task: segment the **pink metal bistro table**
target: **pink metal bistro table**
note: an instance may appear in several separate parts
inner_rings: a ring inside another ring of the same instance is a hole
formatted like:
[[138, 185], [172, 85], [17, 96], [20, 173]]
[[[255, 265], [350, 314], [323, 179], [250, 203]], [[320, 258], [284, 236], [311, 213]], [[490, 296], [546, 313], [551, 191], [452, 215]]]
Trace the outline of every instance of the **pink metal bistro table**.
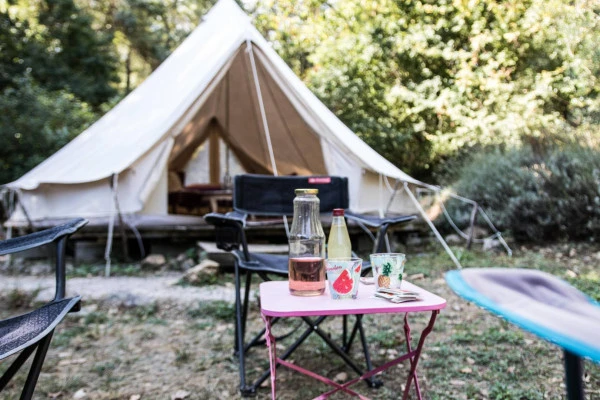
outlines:
[[[433, 328], [437, 316], [442, 308], [446, 307], [446, 300], [415, 285], [405, 281], [401, 284], [403, 289], [414, 291], [419, 293], [420, 300], [402, 303], [393, 303], [383, 299], [374, 297], [375, 286], [360, 284], [357, 300], [332, 300], [327, 289], [323, 295], [311, 297], [302, 297], [290, 295], [287, 281], [271, 281], [260, 284], [260, 292], [261, 314], [266, 326], [265, 335], [269, 352], [271, 379], [271, 398], [276, 399], [276, 365], [281, 365], [309, 376], [335, 388], [315, 398], [323, 400], [339, 390], [362, 399], [368, 399], [348, 387], [360, 381], [366, 380], [381, 372], [409, 358], [411, 366], [402, 399], [407, 399], [411, 384], [414, 380], [417, 397], [422, 400], [416, 369], [419, 358], [426, 338]], [[277, 357], [275, 339], [271, 332], [271, 323], [273, 318], [284, 317], [297, 317], [349, 315], [379, 314], [380, 313], [405, 313], [404, 322], [404, 330], [406, 341], [406, 353], [345, 383], [341, 384]], [[417, 347], [413, 349], [410, 342], [411, 333], [407, 315], [412, 312], [432, 312], [428, 324], [421, 333]]]

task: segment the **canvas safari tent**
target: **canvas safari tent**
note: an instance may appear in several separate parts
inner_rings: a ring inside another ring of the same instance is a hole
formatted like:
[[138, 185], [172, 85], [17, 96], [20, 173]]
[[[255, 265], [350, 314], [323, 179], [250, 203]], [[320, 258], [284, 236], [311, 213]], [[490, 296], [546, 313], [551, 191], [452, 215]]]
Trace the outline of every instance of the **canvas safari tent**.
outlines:
[[145, 217], [169, 215], [168, 192], [190, 184], [223, 184], [230, 175], [240, 172], [282, 175], [336, 175], [349, 177], [351, 210], [362, 212], [422, 213], [427, 219], [412, 191], [416, 187], [431, 187], [412, 178], [381, 156], [361, 140], [318, 100], [277, 54], [253, 26], [249, 18], [233, 0], [220, 0], [184, 42], [138, 87], [104, 116], [63, 148], [23, 176], [4, 187], [18, 194], [18, 205], [5, 225], [10, 227], [41, 224], [72, 217], [84, 217], [93, 222], [103, 221], [112, 229], [116, 215], [134, 226]]

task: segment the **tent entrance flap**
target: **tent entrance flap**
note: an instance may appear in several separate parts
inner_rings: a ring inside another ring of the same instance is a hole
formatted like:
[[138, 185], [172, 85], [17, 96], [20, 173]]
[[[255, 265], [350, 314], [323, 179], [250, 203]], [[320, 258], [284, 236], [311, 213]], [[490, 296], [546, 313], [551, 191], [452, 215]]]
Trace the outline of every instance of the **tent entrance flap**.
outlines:
[[[245, 173], [273, 174], [274, 166], [279, 175], [308, 175], [327, 174], [320, 136], [313, 130], [291, 102], [278, 82], [274, 80], [254, 51], [248, 52], [245, 44], [239, 48], [220, 81], [216, 83], [213, 90], [193, 116], [179, 132], [175, 132], [176, 138], [169, 164], [169, 171], [182, 171], [199, 147], [210, 138], [209, 127], [213, 120], [218, 124], [220, 137], [242, 165]], [[251, 49], [256, 45], [251, 42]]]

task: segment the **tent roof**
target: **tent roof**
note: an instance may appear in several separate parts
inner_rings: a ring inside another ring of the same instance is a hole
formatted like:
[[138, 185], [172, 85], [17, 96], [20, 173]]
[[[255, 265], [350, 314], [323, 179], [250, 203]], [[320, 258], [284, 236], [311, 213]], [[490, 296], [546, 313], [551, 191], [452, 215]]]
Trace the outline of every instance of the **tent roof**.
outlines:
[[325, 140], [343, 149], [360, 167], [394, 178], [414, 183], [421, 183], [403, 172], [368, 146], [342, 123], [303, 83], [277, 54], [253, 26], [249, 18], [233, 0], [220, 0], [203, 19], [201, 23], [179, 47], [138, 87], [111, 110], [67, 145], [19, 179], [6, 186], [31, 190], [44, 183], [72, 184], [97, 181], [122, 172], [169, 137], [178, 135], [191, 117], [188, 112], [208, 90], [213, 90], [215, 81], [230, 66], [241, 45], [253, 43], [254, 55], [286, 95], [307, 124]]

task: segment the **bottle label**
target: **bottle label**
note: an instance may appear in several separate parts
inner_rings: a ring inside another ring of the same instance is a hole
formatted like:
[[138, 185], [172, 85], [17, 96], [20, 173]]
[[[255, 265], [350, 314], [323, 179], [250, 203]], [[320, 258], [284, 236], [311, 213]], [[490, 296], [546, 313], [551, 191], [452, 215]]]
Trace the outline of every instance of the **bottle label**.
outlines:
[[311, 184], [327, 184], [331, 183], [331, 177], [310, 177], [309, 179], [308, 177], [308, 182]]

